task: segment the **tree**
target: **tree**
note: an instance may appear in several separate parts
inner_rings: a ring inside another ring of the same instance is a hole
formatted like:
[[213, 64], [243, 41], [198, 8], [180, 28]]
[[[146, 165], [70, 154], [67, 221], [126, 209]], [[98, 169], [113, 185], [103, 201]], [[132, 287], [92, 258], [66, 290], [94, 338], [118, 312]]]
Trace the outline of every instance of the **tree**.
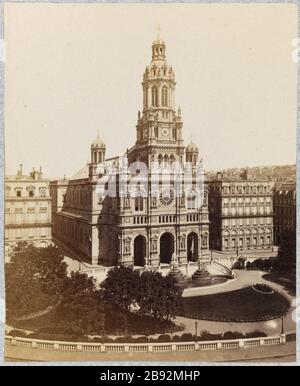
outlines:
[[182, 290], [175, 285], [175, 281], [171, 276], [163, 277], [160, 272], [144, 271], [140, 276], [139, 272], [127, 267], [116, 267], [108, 273], [106, 280], [101, 285], [103, 292], [103, 298], [106, 304], [113, 306], [122, 311], [126, 314], [134, 309], [138, 314], [143, 315], [151, 316], [161, 320], [169, 320], [175, 317], [182, 309]]
[[101, 283], [101, 287], [103, 292], [103, 298], [106, 303], [126, 312], [129, 312], [132, 306], [136, 305], [136, 303], [140, 281], [140, 276], [138, 271], [135, 271], [131, 268], [122, 266], [120, 267], [116, 267], [109, 271], [107, 276], [105, 280]]
[[139, 306], [139, 313], [146, 315], [150, 315], [162, 320], [169, 320], [174, 318], [176, 314], [179, 314], [182, 310], [183, 303], [182, 302], [182, 290], [175, 285], [176, 283], [173, 277], [169, 276], [164, 277], [158, 272], [146, 271], [141, 274], [140, 279], [139, 291], [138, 293], [137, 302]]
[[5, 269], [6, 304], [8, 317], [17, 317], [26, 314], [42, 310], [58, 302], [60, 298], [65, 280], [67, 276], [67, 265], [63, 261], [64, 257], [56, 246], [50, 246], [46, 248], [37, 248], [32, 245], [23, 242], [16, 245], [14, 249], [9, 263], [6, 263]]
[[100, 291], [96, 287], [95, 277], [89, 277], [85, 274], [77, 272], [71, 272], [71, 275], [64, 281], [63, 295], [62, 299], [55, 311], [55, 317], [64, 327], [68, 327], [71, 331], [82, 334], [95, 333], [102, 333], [104, 329], [104, 317], [103, 302]]

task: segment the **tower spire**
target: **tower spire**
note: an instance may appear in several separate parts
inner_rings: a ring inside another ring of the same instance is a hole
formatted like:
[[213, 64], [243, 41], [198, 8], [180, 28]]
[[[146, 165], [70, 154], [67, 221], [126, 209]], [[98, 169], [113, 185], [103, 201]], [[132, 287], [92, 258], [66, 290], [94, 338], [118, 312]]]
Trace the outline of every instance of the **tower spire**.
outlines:
[[167, 164], [169, 159], [172, 163], [177, 161], [183, 163], [184, 153], [184, 149], [182, 137], [182, 123], [180, 110], [177, 115], [175, 104], [175, 85], [176, 87], [175, 75], [172, 66], [167, 63], [166, 56], [166, 43], [160, 38], [161, 29], [159, 24], [157, 27], [157, 36], [152, 45], [152, 60], [145, 70], [142, 83], [143, 91], [143, 110], [138, 116], [138, 120], [136, 128], [137, 132], [136, 147], [134, 151], [130, 151], [129, 157], [131, 162], [138, 159], [140, 153], [148, 166], [155, 162], [161, 163], [163, 159]]

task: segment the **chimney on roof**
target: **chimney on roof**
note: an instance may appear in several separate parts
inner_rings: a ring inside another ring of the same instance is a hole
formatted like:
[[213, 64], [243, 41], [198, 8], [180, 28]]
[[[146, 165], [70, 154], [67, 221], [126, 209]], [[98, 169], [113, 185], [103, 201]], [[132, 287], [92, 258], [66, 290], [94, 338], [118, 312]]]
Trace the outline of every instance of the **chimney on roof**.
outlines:
[[39, 180], [37, 179], [41, 178], [41, 173], [39, 171], [35, 170], [34, 166], [32, 169], [32, 172], [30, 174], [31, 178], [35, 180]]
[[20, 163], [19, 168], [17, 172], [18, 175], [22, 175], [23, 171], [22, 167], [23, 169], [23, 165], [21, 164]]
[[222, 180], [223, 178], [223, 173], [219, 171], [218, 173], [217, 171], [217, 180]]

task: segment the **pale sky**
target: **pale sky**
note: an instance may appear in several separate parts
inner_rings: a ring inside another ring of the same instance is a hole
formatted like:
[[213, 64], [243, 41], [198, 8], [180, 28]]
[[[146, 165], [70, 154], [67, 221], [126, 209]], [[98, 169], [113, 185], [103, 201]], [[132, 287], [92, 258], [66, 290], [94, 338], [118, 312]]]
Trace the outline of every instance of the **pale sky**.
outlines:
[[296, 163], [296, 99], [297, 65], [292, 61], [293, 41], [297, 36], [297, 8], [295, 4], [226, 4], [122, 4], [29, 4], [5, 3], [5, 43], [6, 47], [5, 98], [5, 116], [6, 172], [10, 174], [15, 172], [19, 163], [23, 164], [24, 172], [41, 165], [47, 178], [71, 176], [85, 165], [90, 156], [90, 145], [99, 131], [107, 147], [107, 156], [113, 156], [123, 152], [135, 142], [137, 114], [142, 107], [142, 75], [151, 58], [151, 45], [157, 34], [157, 25], [161, 24], [161, 36], [166, 42], [167, 61], [174, 67], [176, 79], [176, 103], [182, 110], [184, 139], [186, 144], [192, 139], [198, 146], [206, 169], [220, 169], [231, 167]]

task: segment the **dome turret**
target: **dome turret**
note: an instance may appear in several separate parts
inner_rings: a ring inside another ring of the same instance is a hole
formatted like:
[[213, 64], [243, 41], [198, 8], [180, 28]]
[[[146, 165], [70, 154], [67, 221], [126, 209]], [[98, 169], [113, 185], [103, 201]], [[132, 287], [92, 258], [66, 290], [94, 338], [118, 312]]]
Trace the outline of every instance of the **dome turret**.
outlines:
[[96, 139], [95, 139], [91, 145], [91, 148], [95, 149], [96, 148], [104, 148], [106, 147], [104, 143], [100, 137], [99, 134], [98, 134]]
[[91, 163], [97, 164], [105, 161], [105, 154], [106, 146], [98, 134], [96, 139], [92, 142], [91, 147]]
[[199, 151], [199, 150], [196, 144], [192, 141], [187, 145], [186, 149], [186, 153], [198, 153]]
[[186, 150], [186, 162], [188, 162], [192, 164], [192, 166], [196, 166], [198, 161], [198, 158], [199, 150], [196, 144], [191, 140], [191, 142], [187, 145]]

